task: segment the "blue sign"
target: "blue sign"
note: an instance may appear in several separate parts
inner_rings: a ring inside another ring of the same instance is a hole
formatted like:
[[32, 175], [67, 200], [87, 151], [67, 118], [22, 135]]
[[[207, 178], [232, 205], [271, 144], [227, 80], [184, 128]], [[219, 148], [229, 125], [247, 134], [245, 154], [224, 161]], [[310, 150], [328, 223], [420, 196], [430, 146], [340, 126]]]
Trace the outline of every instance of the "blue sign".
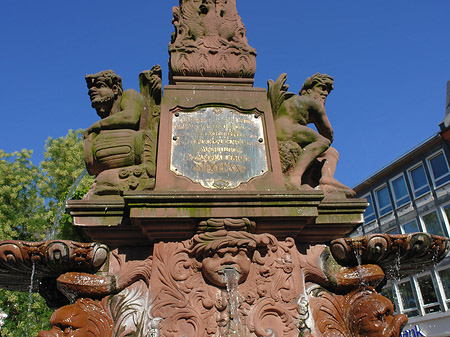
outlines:
[[426, 334], [421, 330], [420, 326], [416, 325], [415, 326], [413, 329], [405, 330], [402, 332], [401, 337], [426, 337]]

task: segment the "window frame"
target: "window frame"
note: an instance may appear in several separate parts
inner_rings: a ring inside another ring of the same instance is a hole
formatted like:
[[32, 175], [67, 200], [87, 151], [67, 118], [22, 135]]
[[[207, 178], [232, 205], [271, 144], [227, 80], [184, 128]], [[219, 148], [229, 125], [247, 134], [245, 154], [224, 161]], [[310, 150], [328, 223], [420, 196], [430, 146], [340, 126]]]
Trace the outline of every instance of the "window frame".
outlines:
[[416, 222], [415, 223], [417, 227], [418, 232], [422, 231], [421, 229], [420, 222], [417, 221], [417, 219], [413, 219], [411, 220], [401, 224], [400, 225], [401, 230], [402, 234], [406, 234], [413, 233], [415, 232], [406, 232], [404, 228], [404, 225], [406, 225], [412, 222]]
[[[445, 153], [442, 149], [438, 151], [427, 157], [426, 160], [427, 165], [433, 185], [434, 188], [438, 188], [450, 182], [450, 168], [447, 157], [446, 157]], [[445, 160], [444, 161], [447, 169], [447, 173], [440, 177], [436, 178], [434, 175], [433, 168], [431, 162], [431, 160], [439, 156], [439, 154], [443, 156]], [[438, 183], [436, 182], [442, 179], [448, 179], [442, 182]]]
[[443, 223], [440, 224], [444, 227], [444, 233], [450, 233], [450, 216], [447, 216], [445, 209], [448, 208], [450, 209], [450, 203], [446, 203], [439, 206], [440, 213], [442, 217]]
[[[381, 291], [379, 292], [380, 294], [381, 295], [387, 298], [393, 303], [394, 307], [394, 314], [398, 314], [400, 309], [399, 306], [398, 301], [398, 297], [394, 283], [395, 282], [389, 281], [388, 280], [384, 286], [383, 286]], [[383, 290], [387, 290], [385, 289], [389, 289], [391, 294], [392, 299], [388, 297], [383, 294]]]
[[[396, 209], [406, 206], [408, 204], [410, 204], [412, 199], [408, 188], [408, 184], [404, 174], [400, 173], [389, 180], [390, 187], [392, 192], [392, 195], [394, 203]], [[403, 177], [403, 181], [405, 185], [407, 195], [400, 198], [398, 200], [395, 194], [395, 190], [392, 182], [400, 177]], [[400, 204], [397, 204], [407, 197], [409, 199], [405, 202], [399, 205]]]
[[[420, 307], [420, 311], [423, 312], [424, 315], [428, 315], [440, 312], [443, 312], [443, 308], [439, 300], [439, 294], [440, 290], [433, 277], [433, 273], [430, 271], [426, 271], [421, 273], [414, 276], [415, 282], [412, 283], [416, 286], [416, 291], [418, 298]], [[424, 297], [422, 290], [420, 286], [419, 279], [428, 275], [431, 281], [436, 298], [436, 302], [425, 304]], [[427, 313], [426, 310], [429, 308], [436, 306], [437, 304], [439, 307], [439, 311], [431, 312]]]
[[[395, 285], [393, 289], [395, 289], [395, 295], [397, 299], [398, 309], [401, 313], [405, 314], [410, 318], [416, 317], [420, 317], [422, 314], [418, 297], [416, 285], [412, 277], [408, 277], [397, 281], [394, 283]], [[411, 308], [406, 308], [406, 310], [404, 306], [400, 285], [407, 282], [409, 282], [409, 283], [411, 287], [412, 295], [415, 303], [415, 307]], [[415, 315], [409, 316], [408, 313], [416, 311], [418, 315]]]
[[438, 221], [442, 231], [442, 235], [445, 236], [447, 236], [447, 230], [445, 224], [446, 223], [442, 223], [442, 219], [440, 218], [438, 209], [434, 208], [426, 213], [420, 214], [419, 219], [420, 217], [421, 228], [424, 232], [435, 235], [440, 235], [438, 234], [429, 232], [429, 231], [426, 224], [424, 217], [432, 213], [435, 213], [437, 217]]
[[[378, 214], [380, 218], [385, 216], [393, 212], [393, 206], [388, 184], [387, 185], [386, 183], [379, 186], [373, 190], [374, 192], [375, 198], [375, 202], [377, 206], [377, 208]], [[389, 206], [386, 206], [382, 209], [379, 204], [378, 196], [377, 192], [382, 190], [382, 189], [386, 188], [389, 200]], [[385, 213], [381, 213], [385, 210], [383, 209], [388, 209]]]
[[373, 213], [369, 215], [371, 217], [373, 214], [373, 219], [367, 221], [363, 213], [364, 221], [364, 225], [370, 224], [371, 223], [377, 219], [377, 209], [375, 204], [374, 199], [371, 192], [369, 192], [367, 193], [360, 198], [364, 198], [368, 199], [368, 197], [370, 198], [370, 202], [367, 200], [368, 203], [371, 204], [371, 205], [373, 209]]
[[[414, 200], [415, 199], [417, 199], [427, 194], [431, 193], [431, 186], [429, 180], [427, 176], [425, 167], [426, 167], [422, 161], [421, 161], [407, 169], [407, 173], [412, 192]], [[420, 166], [423, 168], [427, 184], [423, 185], [416, 189], [415, 187], [413, 178], [411, 172], [416, 169], [420, 167]], [[425, 192], [420, 192], [424, 187], [428, 187], [428, 190], [424, 191]]]
[[450, 266], [449, 264], [445, 264], [447, 265], [441, 266], [435, 269], [437, 280], [437, 285], [441, 294], [443, 302], [444, 302], [445, 310], [448, 310], [450, 307], [450, 294], [448, 298], [447, 297], [440, 273], [441, 271], [448, 270], [450, 271]]

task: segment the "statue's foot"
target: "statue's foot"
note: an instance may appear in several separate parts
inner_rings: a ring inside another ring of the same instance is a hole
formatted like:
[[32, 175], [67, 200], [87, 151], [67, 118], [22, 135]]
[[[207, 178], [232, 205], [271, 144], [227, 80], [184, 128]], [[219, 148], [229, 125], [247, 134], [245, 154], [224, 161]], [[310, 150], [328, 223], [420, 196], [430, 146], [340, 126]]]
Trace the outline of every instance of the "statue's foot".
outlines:
[[339, 182], [339, 181], [332, 177], [322, 177], [319, 182], [319, 184], [318, 188], [324, 192], [325, 194], [338, 193], [344, 193], [346, 197], [353, 198], [356, 194], [356, 192], [350, 188], [343, 184]]
[[313, 190], [314, 188], [307, 184], [302, 184], [301, 181], [302, 181], [301, 177], [293, 176], [289, 176], [285, 177], [285, 185], [288, 190]]

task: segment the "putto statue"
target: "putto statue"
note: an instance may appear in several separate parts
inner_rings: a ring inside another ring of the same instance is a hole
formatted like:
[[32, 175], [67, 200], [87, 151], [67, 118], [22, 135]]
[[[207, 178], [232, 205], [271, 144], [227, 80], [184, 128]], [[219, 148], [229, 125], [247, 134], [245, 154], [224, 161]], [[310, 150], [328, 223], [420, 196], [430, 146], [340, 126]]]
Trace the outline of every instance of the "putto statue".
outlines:
[[89, 127], [85, 132], [84, 155], [88, 172], [97, 176], [94, 186], [85, 198], [90, 199], [102, 196], [118, 196], [121, 192], [131, 190], [148, 190], [153, 188], [155, 183], [156, 131], [155, 123], [157, 119], [155, 115], [155, 96], [161, 95], [161, 79], [159, 66], [155, 66], [152, 71], [141, 73], [140, 79], [145, 88], [150, 89], [143, 91], [148, 95], [143, 95], [132, 89], [123, 90], [121, 77], [109, 70], [86, 76], [86, 80], [92, 105], [101, 119]]
[[[289, 85], [285, 85], [286, 74], [280, 75], [276, 82], [268, 80], [268, 95], [271, 101], [283, 172], [286, 176], [287, 184], [295, 188], [312, 188], [316, 187], [327, 193], [342, 192], [349, 196], [354, 196], [355, 192], [335, 179], [334, 175], [339, 155], [336, 149], [329, 147], [333, 141], [333, 130], [326, 113], [325, 106], [326, 98], [333, 89], [334, 80], [330, 75], [316, 73], [305, 81], [298, 96], [287, 91]], [[308, 124], [314, 124], [318, 132], [307, 126]]]

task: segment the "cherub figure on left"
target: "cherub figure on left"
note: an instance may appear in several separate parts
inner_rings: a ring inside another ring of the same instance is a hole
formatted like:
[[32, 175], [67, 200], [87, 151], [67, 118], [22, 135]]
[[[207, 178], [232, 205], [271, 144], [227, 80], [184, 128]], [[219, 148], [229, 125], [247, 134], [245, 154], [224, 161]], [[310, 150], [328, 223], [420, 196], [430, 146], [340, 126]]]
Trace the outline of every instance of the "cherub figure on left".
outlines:
[[89, 89], [88, 93], [93, 107], [101, 119], [85, 130], [84, 137], [84, 156], [88, 172], [92, 175], [96, 175], [96, 181], [84, 199], [92, 199], [100, 197], [116, 198], [120, 196], [122, 192], [133, 190], [148, 190], [153, 188], [155, 183], [156, 132], [152, 122], [152, 113], [148, 99], [133, 89], [123, 90], [121, 77], [116, 74], [111, 70], [106, 70], [95, 74], [87, 75], [86, 80]]

